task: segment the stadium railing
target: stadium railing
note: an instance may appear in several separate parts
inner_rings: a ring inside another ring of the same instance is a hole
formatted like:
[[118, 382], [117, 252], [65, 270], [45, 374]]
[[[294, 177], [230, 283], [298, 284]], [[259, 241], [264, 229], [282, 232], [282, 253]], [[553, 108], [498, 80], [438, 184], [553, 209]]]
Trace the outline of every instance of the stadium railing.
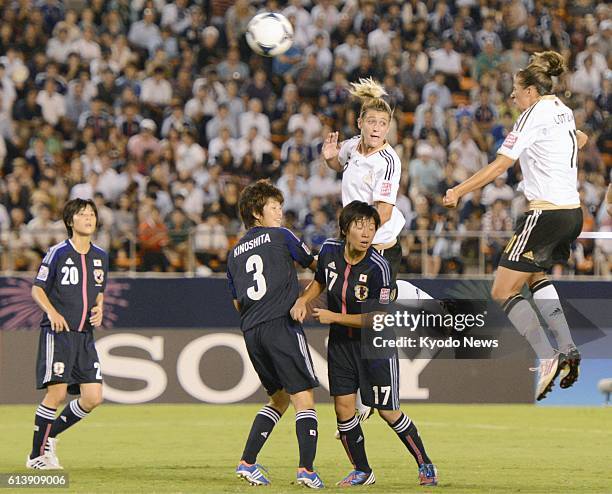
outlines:
[[[509, 231], [405, 231], [401, 237], [404, 256], [404, 267], [400, 273], [414, 277], [491, 277], [499, 256], [513, 232]], [[136, 238], [125, 238], [124, 256], [112, 258], [111, 272], [131, 277], [156, 275], [161, 276], [224, 276], [224, 262], [211, 253], [196, 249], [195, 233], [192, 229], [182, 249], [167, 248], [163, 250], [171, 269], [164, 272], [143, 271], [143, 254]], [[556, 279], [576, 279], [583, 276], [589, 279], [612, 279], [612, 232], [583, 232], [579, 238], [585, 241], [580, 249], [573, 249], [569, 267], [554, 273]], [[0, 244], [0, 275], [5, 276], [32, 274], [45, 253], [32, 247], [13, 246], [6, 236]], [[228, 249], [232, 247], [236, 237], [230, 236]], [[203, 268], [203, 259], [209, 263]], [[40, 232], [29, 232], [34, 236]]]

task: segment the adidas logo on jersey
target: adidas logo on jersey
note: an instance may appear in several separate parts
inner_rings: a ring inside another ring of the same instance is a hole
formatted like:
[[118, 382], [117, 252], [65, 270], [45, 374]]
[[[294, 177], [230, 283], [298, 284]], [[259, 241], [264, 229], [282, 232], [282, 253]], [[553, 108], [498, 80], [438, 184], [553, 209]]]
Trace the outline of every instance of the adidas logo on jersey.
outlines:
[[60, 416], [60, 417], [63, 422], [67, 422], [67, 420], [65, 416], [63, 415]]
[[269, 437], [268, 436], [268, 432], [262, 432], [261, 435], [262, 436], [265, 438]]
[[74, 265], [74, 263], [71, 258], [68, 258], [65, 264], [68, 265]]
[[532, 251], [528, 251], [523, 254], [523, 257], [527, 259], [532, 261], [534, 260], [534, 256]]
[[335, 261], [333, 261], [328, 264], [328, 267], [332, 269], [336, 269]]

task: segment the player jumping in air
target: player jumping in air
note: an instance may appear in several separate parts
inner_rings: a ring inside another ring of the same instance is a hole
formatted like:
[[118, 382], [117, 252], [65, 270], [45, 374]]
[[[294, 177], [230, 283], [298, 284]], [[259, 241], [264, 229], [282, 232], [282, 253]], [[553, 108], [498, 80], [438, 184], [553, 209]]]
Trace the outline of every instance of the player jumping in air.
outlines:
[[361, 332], [366, 330], [362, 321], [363, 311], [376, 312], [390, 302], [392, 285], [390, 264], [371, 246], [381, 218], [375, 208], [362, 201], [353, 201], [342, 209], [339, 221], [341, 240], [326, 240], [320, 252], [315, 277], [301, 297], [296, 302], [291, 312], [294, 319], [303, 321], [306, 316], [306, 305], [327, 290], [328, 309], [314, 309], [313, 315], [321, 323], [330, 325], [328, 348], [328, 366], [330, 393], [333, 397], [338, 427], [343, 445], [355, 469], [337, 484], [343, 486], [369, 485], [375, 483], [375, 476], [368, 462], [365, 450], [365, 441], [360, 422], [355, 413], [357, 391], [360, 390], [364, 405], [375, 408], [417, 461], [420, 485], [437, 485], [437, 472], [425, 450], [415, 424], [399, 408], [399, 365], [396, 351], [387, 359], [367, 359], [362, 354]]
[[[103, 318], [103, 294], [106, 284], [108, 268], [108, 257], [106, 252], [92, 243], [91, 238], [96, 229], [98, 216], [95, 204], [90, 200], [75, 199], [68, 202], [64, 208], [63, 219], [68, 232], [68, 239], [50, 248], [42, 262], [32, 288], [32, 297], [44, 312], [41, 324], [36, 374], [38, 389], [46, 389], [45, 397], [36, 410], [32, 451], [28, 456], [26, 466], [33, 469], [62, 469], [56, 451], [57, 436], [84, 418], [96, 407], [102, 403], [102, 376], [92, 330], [101, 325]], [[80, 394], [80, 398], [72, 400], [56, 417], [56, 410], [68, 394]]]
[[307, 247], [288, 230], [281, 227], [283, 196], [278, 189], [266, 181], [261, 180], [245, 188], [239, 200], [240, 215], [248, 231], [229, 253], [227, 275], [235, 306], [240, 313], [242, 330], [250, 359], [271, 400], [256, 415], [240, 462], [236, 470], [237, 475], [253, 485], [269, 485], [267, 473], [257, 462], [257, 456], [291, 401], [296, 411], [296, 429], [300, 456], [296, 482], [311, 488], [323, 488], [323, 483], [313, 468], [318, 436], [318, 424], [313, 390], [318, 384], [302, 325], [291, 318], [289, 312], [299, 294], [298, 280], [294, 262], [314, 270], [317, 264]]
[[[578, 379], [580, 355], [574, 343], [556, 290], [545, 274], [553, 264], [567, 262], [571, 243], [580, 235], [583, 219], [577, 187], [577, 152], [587, 141], [587, 136], [576, 128], [572, 110], [552, 93], [553, 83], [552, 77], [561, 75], [566, 69], [563, 57], [555, 52], [549, 51], [535, 54], [526, 68], [519, 71], [515, 76], [512, 97], [522, 113], [500, 148], [495, 160], [459, 185], [447, 191], [443, 202], [448, 207], [456, 207], [461, 197], [484, 186], [503, 173], [519, 159], [524, 182], [524, 192], [530, 203], [529, 211], [519, 220], [515, 233], [504, 250], [492, 289], [492, 297], [501, 304], [512, 324], [530, 343], [540, 360], [536, 398], [541, 401], [550, 390], [561, 373], [560, 387], [568, 388]], [[539, 321], [537, 313], [520, 293], [525, 283], [529, 286], [535, 303], [541, 315], [554, 334], [559, 349], [552, 347]]]

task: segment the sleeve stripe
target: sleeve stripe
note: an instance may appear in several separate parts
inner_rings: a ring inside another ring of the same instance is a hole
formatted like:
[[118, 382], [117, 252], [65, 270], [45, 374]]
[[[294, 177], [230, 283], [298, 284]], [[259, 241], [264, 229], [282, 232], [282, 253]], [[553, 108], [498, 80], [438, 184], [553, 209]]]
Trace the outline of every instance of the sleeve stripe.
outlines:
[[394, 171], [394, 161], [392, 156], [385, 150], [387, 149], [384, 149], [380, 151], [381, 156], [387, 161], [387, 167], [385, 175], [385, 180], [390, 181], [393, 175]]
[[290, 230], [286, 228], [282, 227], [281, 226], [282, 230], [283, 230], [287, 232], [299, 243], [301, 243], [301, 240]]
[[383, 276], [383, 281], [386, 285], [390, 285], [390, 269], [388, 263], [384, 257], [374, 251], [372, 254], [372, 259], [380, 268], [382, 272]]
[[520, 132], [522, 131], [529, 117], [537, 105], [539, 101], [538, 101], [531, 107], [525, 115], [525, 117], [522, 121], [520, 125], [518, 126], [517, 131]]
[[65, 245], [65, 241], [62, 242], [50, 248], [50, 249], [43, 259], [42, 263], [46, 264], [50, 264], [52, 261], [55, 255], [60, 248]]
[[334, 239], [326, 239], [322, 245], [333, 245], [337, 246], [341, 245], [341, 241]]

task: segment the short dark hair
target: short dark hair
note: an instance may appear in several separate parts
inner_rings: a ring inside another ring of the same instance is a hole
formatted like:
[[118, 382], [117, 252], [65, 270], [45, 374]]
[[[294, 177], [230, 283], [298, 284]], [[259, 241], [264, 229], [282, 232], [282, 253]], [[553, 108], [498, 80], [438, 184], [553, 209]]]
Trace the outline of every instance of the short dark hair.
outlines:
[[339, 219], [340, 238], [344, 239], [350, 228], [351, 224], [359, 220], [366, 219], [373, 219], [377, 230], [380, 226], [381, 222], [379, 214], [375, 207], [364, 202], [355, 200], [350, 203], [342, 209]]
[[261, 179], [245, 188], [240, 195], [239, 204], [239, 213], [246, 228], [250, 228], [254, 226], [257, 220], [254, 214], [263, 215], [263, 209], [269, 199], [277, 200], [281, 205], [285, 202], [281, 191], [267, 180]]
[[86, 199], [75, 198], [77, 199], [70, 200], [65, 206], [63, 212], [63, 221], [65, 225], [68, 232], [68, 236], [71, 237], [73, 236], [73, 219], [74, 215], [83, 210], [88, 206], [90, 206], [94, 212], [96, 219], [96, 225], [98, 222], [98, 212], [95, 203], [90, 199], [84, 200]]

